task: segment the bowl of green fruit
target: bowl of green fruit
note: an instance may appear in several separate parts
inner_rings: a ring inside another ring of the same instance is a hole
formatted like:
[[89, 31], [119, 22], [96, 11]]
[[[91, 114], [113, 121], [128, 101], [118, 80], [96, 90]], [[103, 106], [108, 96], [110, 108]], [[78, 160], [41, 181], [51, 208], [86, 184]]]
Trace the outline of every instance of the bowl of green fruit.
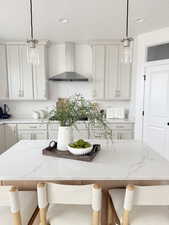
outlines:
[[85, 141], [81, 139], [79, 139], [79, 140], [68, 145], [68, 151], [75, 155], [83, 155], [87, 154], [92, 151], [93, 145], [88, 142]]

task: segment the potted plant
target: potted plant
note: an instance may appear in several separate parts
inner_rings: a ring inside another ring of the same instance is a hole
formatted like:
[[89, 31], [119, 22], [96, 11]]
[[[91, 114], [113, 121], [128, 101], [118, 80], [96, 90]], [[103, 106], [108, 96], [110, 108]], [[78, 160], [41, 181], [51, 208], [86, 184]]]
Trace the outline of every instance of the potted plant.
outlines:
[[106, 135], [107, 136], [111, 138], [111, 130], [108, 126], [103, 116], [100, 112], [100, 109], [98, 105], [84, 98], [84, 97], [80, 95], [76, 95], [68, 99], [60, 101], [59, 106], [51, 112], [49, 120], [56, 120], [60, 122], [60, 124], [58, 134], [58, 149], [61, 150], [67, 150], [67, 146], [73, 141], [73, 135], [72, 126], [76, 126], [76, 122], [81, 118], [86, 118], [88, 119], [87, 124], [88, 122], [89, 127], [93, 126], [97, 123], [104, 131]]

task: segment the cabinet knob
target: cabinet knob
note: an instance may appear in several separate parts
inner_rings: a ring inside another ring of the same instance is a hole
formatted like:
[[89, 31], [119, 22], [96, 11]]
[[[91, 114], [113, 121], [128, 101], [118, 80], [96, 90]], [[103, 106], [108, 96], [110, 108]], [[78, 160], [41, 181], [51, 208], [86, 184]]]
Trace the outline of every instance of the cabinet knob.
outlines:
[[167, 126], [169, 126], [169, 122], [168, 121]]

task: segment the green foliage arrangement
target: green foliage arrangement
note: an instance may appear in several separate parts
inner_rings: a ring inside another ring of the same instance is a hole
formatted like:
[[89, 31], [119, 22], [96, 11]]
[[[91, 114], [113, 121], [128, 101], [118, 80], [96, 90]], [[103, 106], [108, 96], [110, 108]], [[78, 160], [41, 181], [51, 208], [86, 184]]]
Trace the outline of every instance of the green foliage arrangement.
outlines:
[[88, 122], [89, 126], [90, 127], [94, 127], [96, 126], [104, 130], [106, 136], [107, 136], [111, 138], [112, 134], [111, 130], [107, 124], [105, 119], [104, 119], [102, 114], [100, 113], [100, 109], [98, 105], [98, 104], [92, 102], [84, 98], [84, 97], [80, 95], [77, 95], [73, 96], [67, 100], [62, 102], [60, 106], [55, 109], [56, 110], [51, 111], [49, 120], [55, 120], [59, 121], [61, 126], [75, 126], [76, 128], [76, 123], [79, 119], [80, 118], [88, 118], [87, 124]]
[[91, 144], [81, 139], [79, 139], [79, 140], [71, 144], [69, 144], [70, 147], [79, 149], [80, 148], [86, 148], [91, 147]]

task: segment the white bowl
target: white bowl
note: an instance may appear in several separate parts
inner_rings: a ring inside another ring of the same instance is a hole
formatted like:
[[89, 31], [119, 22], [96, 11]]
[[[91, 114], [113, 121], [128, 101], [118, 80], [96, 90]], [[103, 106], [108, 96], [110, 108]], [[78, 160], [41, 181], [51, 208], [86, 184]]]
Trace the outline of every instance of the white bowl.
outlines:
[[75, 155], [83, 155], [87, 154], [92, 151], [93, 147], [91, 144], [91, 147], [85, 148], [76, 148], [70, 147], [68, 144], [68, 151]]

